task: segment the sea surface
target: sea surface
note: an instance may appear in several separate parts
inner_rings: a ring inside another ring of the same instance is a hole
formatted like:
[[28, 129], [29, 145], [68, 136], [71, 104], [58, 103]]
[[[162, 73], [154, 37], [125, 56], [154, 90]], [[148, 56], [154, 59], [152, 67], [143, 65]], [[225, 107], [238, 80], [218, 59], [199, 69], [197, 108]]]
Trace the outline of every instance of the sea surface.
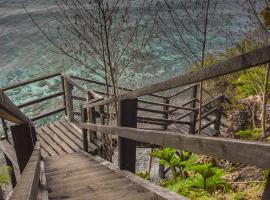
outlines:
[[[45, 22], [48, 18], [48, 13], [47, 8], [52, 8], [56, 5], [53, 0], [0, 0], [0, 87], [1, 87], [30, 78], [54, 72], [66, 70], [68, 68], [61, 58], [53, 52], [48, 41], [42, 37], [37, 28], [35, 27], [22, 7], [22, 3], [28, 8], [30, 13], [33, 13], [40, 18], [40, 23]], [[187, 69], [186, 62], [182, 63], [174, 49], [162, 43], [158, 43], [155, 47], [159, 56], [160, 68], [155, 70], [160, 72], [162, 78], [168, 78]], [[239, 35], [237, 34], [239, 23], [246, 20], [246, 17], [242, 10], [241, 6], [238, 1], [227, 0], [222, 1], [226, 6], [227, 12], [233, 16], [234, 24], [231, 29], [235, 31], [235, 35], [231, 40], [235, 40], [239, 39]], [[224, 38], [217, 38], [217, 43], [220, 44], [220, 48], [211, 50], [213, 51], [222, 49], [224, 44], [222, 42]], [[78, 67], [74, 67], [70, 70], [76, 71]]]
[[[27, 8], [28, 12], [34, 15], [38, 20], [40, 24], [44, 23], [51, 19], [48, 10], [56, 8], [55, 0], [0, 0], [0, 87], [3, 87], [36, 77], [45, 75], [56, 72], [62, 72], [76, 74], [81, 74], [86, 77], [96, 79], [100, 79], [89, 72], [85, 72], [80, 65], [74, 63], [55, 53], [55, 49], [52, 46], [42, 35], [37, 28], [32, 22], [23, 7], [23, 5]], [[177, 51], [161, 39], [156, 39], [152, 44], [155, 66], [137, 74], [132, 79], [134, 87], [139, 87], [169, 78], [188, 70], [191, 63], [187, 62]], [[223, 33], [216, 35], [212, 43], [214, 43], [211, 53], [217, 54], [232, 45], [243, 37], [243, 30], [248, 19], [247, 14], [242, 10], [243, 6], [242, 1], [224, 0], [219, 0], [222, 5], [219, 11], [231, 16], [229, 21], [230, 35], [229, 41], [225, 37]], [[25, 87], [17, 88], [6, 93], [17, 105], [28, 101], [31, 99], [37, 99], [52, 93], [59, 89], [60, 79], [52, 79], [39, 83], [32, 84]], [[46, 104], [37, 106], [33, 108], [27, 108], [23, 111], [29, 115], [34, 116], [39, 114], [48, 107], [54, 107], [55, 103]], [[134, 9], [138, 9], [139, 1], [131, 0]], [[122, 84], [126, 86], [131, 82], [123, 79]], [[161, 34], [155, 29], [155, 36], [158, 38]]]

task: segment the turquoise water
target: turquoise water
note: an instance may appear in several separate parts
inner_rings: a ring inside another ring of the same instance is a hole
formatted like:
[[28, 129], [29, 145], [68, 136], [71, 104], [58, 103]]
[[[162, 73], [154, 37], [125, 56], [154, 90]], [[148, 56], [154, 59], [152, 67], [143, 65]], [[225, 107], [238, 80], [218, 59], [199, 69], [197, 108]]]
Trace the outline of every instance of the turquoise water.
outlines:
[[[51, 51], [52, 47], [41, 35], [37, 29], [32, 23], [22, 7], [21, 0], [1, 0], [0, 5], [0, 87], [2, 87], [25, 80], [50, 73], [62, 71], [79, 74], [92, 78], [99, 79], [72, 63], [63, 59], [58, 55]], [[132, 86], [137, 87], [171, 77], [183, 72], [188, 69], [189, 63], [182, 58], [176, 51], [162, 41], [156, 40], [152, 46], [155, 65], [150, 68], [144, 70], [144, 73], [133, 74], [127, 71], [125, 77], [132, 77], [134, 81]], [[9, 94], [16, 103], [21, 103], [26, 101], [30, 98], [38, 98], [45, 94], [51, 93], [55, 88], [59, 87], [59, 82], [55, 80], [51, 80], [46, 84], [33, 84], [29, 86], [11, 91]], [[241, 10], [241, 7], [232, 0], [221, 1], [227, 5], [228, 13], [233, 14], [235, 22], [231, 29], [236, 33], [231, 40], [236, 41], [241, 37], [237, 33], [239, 27], [239, 23], [246, 20], [246, 17]], [[46, 7], [54, 6], [54, 1], [40, 0], [25, 0], [26, 5], [31, 5], [30, 12], [35, 14], [40, 20], [40, 22], [44, 22], [48, 19], [48, 15]], [[215, 47], [212, 51], [214, 53], [221, 51], [224, 47], [225, 39], [221, 36], [214, 39]], [[123, 78], [122, 82], [125, 84], [130, 82], [130, 78]], [[159, 33], [156, 33], [158, 38]]]

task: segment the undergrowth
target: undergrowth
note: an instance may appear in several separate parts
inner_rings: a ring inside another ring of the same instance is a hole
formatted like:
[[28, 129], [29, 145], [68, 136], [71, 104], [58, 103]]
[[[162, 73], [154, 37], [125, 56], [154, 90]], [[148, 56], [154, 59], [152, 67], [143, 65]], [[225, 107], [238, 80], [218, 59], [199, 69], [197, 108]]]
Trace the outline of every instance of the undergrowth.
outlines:
[[[225, 176], [230, 173], [230, 169], [226, 170], [220, 167], [215, 166], [215, 164], [208, 162], [204, 163], [200, 162], [200, 155], [192, 154], [188, 152], [184, 151], [179, 152], [172, 148], [164, 148], [161, 150], [157, 150], [149, 154], [154, 157], [159, 159], [160, 163], [170, 168], [171, 173], [170, 177], [165, 179], [161, 182], [161, 186], [162, 186], [180, 194], [191, 199], [202, 200], [239, 200], [256, 199], [260, 199], [265, 183], [255, 184], [248, 184], [244, 190], [239, 189], [239, 190], [232, 187], [231, 183], [226, 180]], [[138, 173], [138, 175], [146, 179], [149, 179], [149, 175], [146, 173]], [[243, 135], [249, 138], [251, 133], [239, 133], [239, 135]], [[255, 136], [257, 133], [255, 129]]]

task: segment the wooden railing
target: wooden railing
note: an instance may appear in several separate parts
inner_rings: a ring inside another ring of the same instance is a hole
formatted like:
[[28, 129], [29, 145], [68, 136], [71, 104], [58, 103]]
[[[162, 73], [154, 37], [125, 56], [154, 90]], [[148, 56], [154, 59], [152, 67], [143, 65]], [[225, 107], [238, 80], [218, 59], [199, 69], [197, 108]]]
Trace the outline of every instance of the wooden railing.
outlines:
[[[7, 92], [14, 89], [22, 87], [27, 86], [30, 84], [31, 84], [46, 80], [56, 77], [59, 77], [60, 81], [61, 79], [62, 87], [62, 91], [52, 94], [36, 99], [32, 100], [32, 99], [22, 104], [18, 105], [16, 105], [16, 107], [22, 109], [26, 107], [35, 105], [49, 100], [54, 99], [60, 96], [63, 96], [63, 99], [65, 99], [64, 94], [64, 87], [63, 78], [60, 73], [55, 73], [53, 74], [52, 74], [35, 78], [28, 80], [6, 87], [2, 89], [3, 92]], [[32, 122], [35, 121], [42, 119], [55, 114], [65, 111], [65, 105], [62, 105], [64, 106], [57, 107], [53, 109], [53, 110], [46, 113], [41, 114], [36, 116], [33, 116], [31, 119]]]
[[[127, 92], [114, 97], [104, 98], [93, 90], [85, 88], [74, 80], [79, 78], [74, 76], [70, 77], [63, 74], [55, 74], [30, 80], [4, 88], [1, 92], [0, 107], [1, 111], [0, 115], [4, 120], [9, 120], [18, 124], [10, 127], [12, 133], [14, 152], [10, 151], [6, 151], [6, 155], [15, 154], [17, 159], [18, 167], [22, 177], [14, 192], [13, 199], [19, 199], [18, 194], [25, 192], [25, 199], [35, 199], [36, 195], [40, 162], [40, 154], [39, 149], [34, 149], [36, 142], [36, 136], [34, 127], [32, 125], [32, 120], [38, 120], [59, 112], [65, 111], [68, 119], [72, 123], [76, 122], [83, 132], [83, 140], [84, 150], [88, 152], [88, 138], [91, 142], [95, 142], [96, 133], [111, 134], [118, 136], [119, 154], [119, 163], [120, 169], [128, 170], [135, 173], [136, 151], [137, 142], [141, 142], [166, 147], [166, 146], [188, 151], [207, 155], [264, 168], [270, 168], [270, 145], [265, 143], [253, 142], [249, 142], [238, 140], [213, 137], [207, 137], [196, 134], [196, 127], [198, 108], [196, 107], [197, 97], [197, 82], [206, 80], [270, 62], [270, 45], [250, 53], [245, 54], [191, 73], [183, 74], [174, 78], [161, 82], [136, 90], [132, 90], [125, 88], [119, 88]], [[29, 101], [20, 105], [16, 106], [11, 102], [3, 92], [32, 83], [57, 76], [61, 77], [63, 91], [34, 100]], [[48, 113], [37, 116], [29, 120], [19, 109], [49, 100], [63, 95], [64, 106]], [[221, 112], [222, 108], [220, 103], [215, 107], [210, 106], [213, 102], [221, 102], [225, 100], [223, 95], [203, 105], [203, 108], [208, 108], [201, 117], [209, 121], [201, 127], [204, 128], [214, 125], [214, 129], [218, 130], [220, 125]], [[108, 116], [103, 107], [114, 102], [117, 102], [119, 106], [119, 119], [118, 126], [110, 126], [104, 125], [104, 119]], [[173, 123], [177, 123], [189, 126], [189, 134], [182, 134], [178, 132], [167, 131], [168, 126]], [[158, 124], [163, 127], [163, 131], [139, 129], [137, 127], [139, 121], [146, 121], [154, 124]], [[181, 105], [172, 104], [171, 99], [177, 97], [187, 90], [191, 90], [191, 98], [186, 102]], [[183, 90], [167, 97], [155, 93], [184, 86], [188, 87]], [[158, 118], [142, 116], [138, 116], [138, 110], [153, 113], [162, 114], [163, 118]], [[187, 112], [176, 119], [169, 119], [170, 114], [182, 111]], [[162, 108], [162, 110], [158, 110], [142, 107], [141, 104], [150, 104]], [[141, 98], [142, 96], [146, 96], [158, 98], [162, 102], [156, 102]], [[80, 110], [74, 110], [75, 101], [81, 101]], [[77, 91], [81, 91], [83, 95], [79, 96], [73, 93], [75, 87]], [[80, 78], [81, 80], [91, 82], [97, 84], [104, 84], [99, 82]], [[27, 181], [25, 177], [29, 177], [29, 184], [23, 185], [21, 182]], [[96, 124], [96, 117], [100, 118], [101, 125]], [[215, 119], [208, 118], [210, 114], [215, 114]], [[189, 116], [190, 121], [183, 121]], [[264, 199], [268, 199], [268, 195], [264, 195]], [[2, 141], [1, 145], [5, 145]], [[186, 86], [190, 84], [194, 85]]]
[[37, 99], [31, 100], [19, 105], [14, 104], [5, 93], [17, 88], [27, 86], [30, 84], [49, 79], [57, 76], [62, 79], [61, 74], [57, 73], [51, 75], [39, 77], [34, 79], [29, 80], [3, 88], [0, 92], [1, 96], [0, 101], [0, 116], [4, 132], [4, 137], [1, 138], [0, 144], [0, 148], [4, 154], [7, 165], [11, 167], [11, 176], [12, 186], [16, 187], [11, 198], [12, 199], [37, 199], [37, 192], [39, 176], [40, 156], [40, 149], [33, 150], [37, 140], [34, 124], [33, 126], [33, 121], [38, 120], [65, 110], [65, 106], [58, 108], [57, 107], [52, 111], [36, 116], [34, 116], [30, 119], [20, 110], [29, 106], [33, 106], [39, 103], [62, 96], [64, 97], [64, 92], [62, 91]]
[[24, 170], [23, 171], [21, 176], [16, 186], [13, 191], [12, 195], [9, 200], [37, 200], [39, 188], [40, 173], [41, 159], [41, 155], [39, 142], [37, 142], [35, 147], [27, 164]]
[[[145, 95], [151, 95], [155, 93], [207, 80], [235, 72], [253, 67], [270, 62], [270, 45], [256, 50], [252, 52], [244, 54], [197, 71], [180, 75], [174, 78], [132, 91], [127, 92], [115, 97], [111, 97], [92, 103], [84, 103], [83, 108], [93, 110], [112, 103], [118, 102], [120, 106], [120, 122], [118, 127], [113, 126], [97, 125], [93, 121], [89, 123], [81, 122], [80, 128], [94, 132], [98, 131], [105, 134], [112, 134], [118, 136], [119, 149], [118, 156], [120, 169], [128, 170], [134, 173], [136, 160], [136, 141], [144, 142], [157, 145], [171, 147], [196, 153], [203, 154], [219, 158], [264, 168], [270, 168], [270, 144], [255, 142], [248, 142], [239, 140], [213, 137], [205, 137], [200, 135], [182, 134], [174, 132], [137, 129], [137, 110], [138, 98]], [[215, 110], [211, 110], [202, 117], [206, 118], [211, 112], [216, 112], [218, 116], [215, 121], [208, 122], [205, 127], [216, 122], [220, 117], [220, 107]], [[266, 188], [262, 199], [270, 199], [268, 188]], [[214, 128], [218, 128], [220, 124], [216, 124]], [[224, 100], [221, 96], [218, 100]], [[196, 121], [196, 116], [192, 119]], [[270, 178], [268, 185], [270, 185]]]
[[30, 120], [20, 111], [8, 97], [4, 94], [3, 90], [0, 90], [0, 116], [3, 120], [4, 119], [8, 120], [14, 123], [20, 124], [25, 123], [30, 123]]

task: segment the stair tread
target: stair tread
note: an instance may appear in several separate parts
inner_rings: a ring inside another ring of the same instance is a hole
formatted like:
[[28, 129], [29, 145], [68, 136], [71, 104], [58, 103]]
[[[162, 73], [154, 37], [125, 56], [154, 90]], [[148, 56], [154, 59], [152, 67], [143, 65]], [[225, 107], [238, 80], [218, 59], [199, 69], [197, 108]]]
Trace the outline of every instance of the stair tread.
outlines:
[[110, 169], [92, 157], [84, 155], [82, 152], [65, 155], [49, 157], [44, 159], [45, 167], [45, 171], [47, 182], [49, 195], [49, 199], [54, 200], [93, 200], [101, 199], [105, 200], [120, 199], [124, 200], [125, 199], [131, 200], [140, 199], [144, 200], [158, 199], [154, 193], [134, 182], [120, 173]]

